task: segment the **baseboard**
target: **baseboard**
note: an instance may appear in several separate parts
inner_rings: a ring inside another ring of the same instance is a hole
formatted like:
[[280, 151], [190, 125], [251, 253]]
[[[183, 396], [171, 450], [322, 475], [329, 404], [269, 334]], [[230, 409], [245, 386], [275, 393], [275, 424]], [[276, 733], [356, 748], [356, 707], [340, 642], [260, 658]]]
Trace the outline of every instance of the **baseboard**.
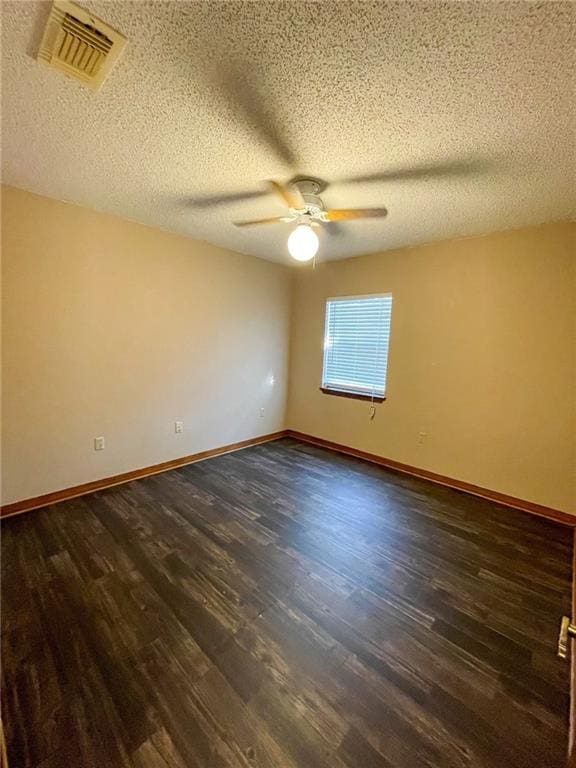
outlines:
[[371, 462], [401, 473], [407, 474], [493, 501], [500, 504], [549, 519], [571, 527], [576, 527], [576, 516], [562, 511], [511, 496], [420, 468], [320, 438], [292, 430], [287, 430], [287, 436]]
[[0, 507], [0, 517], [4, 518], [43, 507], [73, 498], [187, 465], [220, 455], [288, 436], [299, 440], [365, 460], [402, 473], [407, 474], [493, 501], [500, 504], [549, 519], [574, 528], [576, 527], [576, 516], [568, 513], [478, 486], [384, 457], [293, 430], [288, 429], [194, 454], [61, 490], [8, 504]]
[[182, 457], [143, 468], [123, 473], [91, 482], [5, 505], [0, 508], [0, 517], [4, 518], [50, 505], [58, 502], [88, 494], [100, 490], [198, 462], [210, 458], [281, 438], [287, 436], [287, 430], [282, 430], [277, 432], [249, 439], [217, 448]]

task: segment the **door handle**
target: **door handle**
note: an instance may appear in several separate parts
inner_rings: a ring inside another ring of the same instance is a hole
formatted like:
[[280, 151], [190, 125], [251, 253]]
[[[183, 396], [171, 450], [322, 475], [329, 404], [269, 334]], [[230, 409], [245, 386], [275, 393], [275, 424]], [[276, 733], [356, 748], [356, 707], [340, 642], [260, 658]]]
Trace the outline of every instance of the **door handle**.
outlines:
[[572, 623], [570, 618], [566, 616], [563, 616], [561, 622], [558, 644], [557, 654], [561, 659], [566, 659], [568, 655], [568, 644], [569, 638], [573, 638], [576, 637], [576, 625]]

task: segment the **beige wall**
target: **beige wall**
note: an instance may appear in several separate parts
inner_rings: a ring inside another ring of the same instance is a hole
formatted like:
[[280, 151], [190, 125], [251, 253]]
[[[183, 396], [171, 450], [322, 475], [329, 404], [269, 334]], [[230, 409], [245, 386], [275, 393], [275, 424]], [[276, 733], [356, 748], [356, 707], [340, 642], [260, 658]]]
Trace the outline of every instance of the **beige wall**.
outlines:
[[[288, 423], [291, 428], [534, 502], [576, 513], [576, 224], [553, 224], [490, 236], [442, 243], [318, 265], [315, 271], [300, 270], [296, 281], [291, 338], [291, 369]], [[387, 401], [378, 406], [375, 421], [368, 421], [368, 403], [321, 394], [320, 389], [325, 298], [332, 296], [382, 292], [393, 293], [393, 308]], [[418, 441], [420, 431], [428, 434], [422, 446]]]
[[[442, 243], [292, 270], [116, 218], [4, 187], [2, 204], [3, 290], [3, 503], [7, 503], [289, 427], [495, 490], [576, 513], [576, 225], [556, 224], [486, 237]], [[324, 301], [328, 296], [390, 292], [394, 295], [387, 401], [377, 407], [376, 420], [369, 421], [367, 403], [320, 394]], [[284, 420], [289, 338], [291, 352], [289, 409]], [[95, 453], [92, 438], [104, 435], [107, 449]], [[185, 421], [184, 435], [174, 434], [174, 421]], [[421, 446], [418, 441], [420, 431], [429, 435]], [[292, 305], [292, 275], [297, 275]]]
[[[2, 205], [3, 293], [4, 344], [3, 349], [3, 502], [7, 503], [264, 434], [284, 428], [291, 275], [286, 268], [116, 218], [4, 187]], [[106, 450], [94, 452], [93, 437], [106, 437]], [[174, 421], [184, 420], [185, 430], [182, 436], [174, 432]]]

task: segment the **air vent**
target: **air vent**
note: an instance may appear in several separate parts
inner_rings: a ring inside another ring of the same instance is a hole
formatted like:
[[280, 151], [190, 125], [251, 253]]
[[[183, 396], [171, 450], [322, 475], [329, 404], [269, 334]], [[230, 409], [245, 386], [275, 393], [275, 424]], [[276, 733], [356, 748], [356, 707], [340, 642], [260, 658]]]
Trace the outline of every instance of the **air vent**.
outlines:
[[40, 60], [89, 86], [95, 90], [99, 88], [119, 57], [126, 43], [126, 39], [119, 33], [75, 4], [66, 0], [55, 0], [50, 13], [38, 55]]

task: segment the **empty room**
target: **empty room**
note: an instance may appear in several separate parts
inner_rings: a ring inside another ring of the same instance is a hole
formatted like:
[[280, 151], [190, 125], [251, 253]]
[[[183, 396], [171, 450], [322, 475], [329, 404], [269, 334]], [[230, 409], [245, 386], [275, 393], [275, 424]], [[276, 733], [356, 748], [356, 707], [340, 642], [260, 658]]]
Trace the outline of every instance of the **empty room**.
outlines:
[[576, 765], [576, 597], [575, 587], [576, 462], [576, 2], [412, 2], [348, 0], [20, 0], [2, 0], [1, 187], [2, 328], [1, 423], [1, 768], [563, 768]]

